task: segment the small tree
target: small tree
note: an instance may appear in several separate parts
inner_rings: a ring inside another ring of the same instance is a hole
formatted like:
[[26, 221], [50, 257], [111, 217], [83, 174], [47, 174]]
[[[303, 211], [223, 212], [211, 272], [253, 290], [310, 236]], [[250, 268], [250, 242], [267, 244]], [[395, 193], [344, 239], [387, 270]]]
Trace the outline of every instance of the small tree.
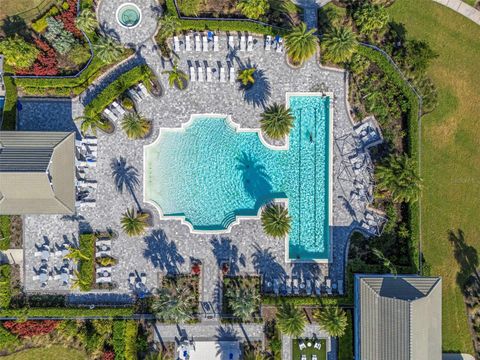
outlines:
[[289, 303], [283, 303], [277, 310], [277, 325], [279, 330], [283, 333], [289, 336], [294, 337], [298, 337], [302, 335], [306, 322], [305, 316], [300, 309]]
[[293, 116], [290, 110], [283, 105], [275, 103], [270, 106], [266, 108], [264, 112], [261, 116], [260, 122], [262, 131], [266, 133], [265, 134], [273, 139], [281, 139], [288, 135], [293, 126]]
[[320, 325], [330, 336], [335, 337], [340, 337], [344, 335], [346, 329], [348, 324], [348, 320], [345, 311], [337, 306], [328, 306], [319, 310], [315, 315], [316, 320], [318, 321]]
[[93, 33], [98, 26], [97, 17], [96, 19], [95, 13], [91, 10], [87, 8], [82, 10], [75, 21], [78, 28], [87, 33]]
[[39, 51], [35, 46], [27, 42], [21, 37], [17, 35], [14, 37], [10, 37], [0, 41], [0, 53], [4, 55], [6, 64], [18, 68], [30, 68], [35, 61], [39, 53]]
[[252, 286], [246, 287], [234, 286], [227, 289], [226, 295], [229, 305], [232, 310], [235, 317], [239, 318], [243, 321], [251, 319], [253, 314], [257, 311], [260, 303], [260, 296], [257, 289]]
[[254, 75], [256, 71], [256, 67], [249, 67], [251, 68], [246, 68], [239, 71], [238, 74], [237, 80], [239, 80], [245, 88], [246, 87], [252, 85], [255, 83], [255, 79]]
[[291, 218], [288, 213], [288, 210], [283, 205], [277, 204], [268, 204], [264, 209], [261, 216], [262, 225], [265, 233], [273, 237], [280, 238], [286, 236], [289, 232], [291, 228]]
[[105, 63], [110, 63], [115, 61], [119, 59], [123, 55], [124, 51], [123, 46], [114, 40], [109, 36], [101, 36], [93, 46], [96, 56]]
[[316, 29], [312, 29], [308, 30], [305, 23], [301, 23], [301, 24], [293, 29], [289, 34], [285, 36], [285, 43], [287, 54], [293, 63], [297, 64], [301, 64], [315, 54], [317, 48], [318, 40], [315, 34]]
[[162, 72], [162, 74], [168, 74], [168, 79], [170, 88], [171, 87], [176, 86], [177, 88], [181, 90], [185, 88], [185, 85], [188, 79], [188, 78], [187, 74], [178, 68], [178, 63], [176, 60], [173, 65], [172, 70], [167, 70]]
[[87, 261], [91, 259], [85, 255], [79, 248], [70, 247], [69, 250], [68, 254], [66, 255], [65, 256], [66, 259], [70, 259], [76, 261], [84, 260]]
[[269, 9], [269, 4], [268, 0], [241, 0], [237, 5], [237, 9], [241, 11], [242, 14], [248, 18], [254, 19], [258, 19], [262, 16], [266, 14]]
[[121, 122], [121, 126], [122, 128], [130, 139], [139, 139], [145, 137], [149, 133], [151, 125], [149, 121], [139, 115], [135, 113], [131, 113], [124, 116]]
[[147, 222], [149, 215], [145, 213], [139, 213], [133, 208], [126, 210], [121, 219], [121, 225], [126, 234], [130, 236], [139, 236], [145, 233], [145, 230], [147, 226]]
[[325, 60], [335, 63], [344, 63], [349, 61], [356, 50], [358, 44], [354, 33], [348, 27], [333, 27], [330, 31], [325, 34], [322, 41], [322, 52]]

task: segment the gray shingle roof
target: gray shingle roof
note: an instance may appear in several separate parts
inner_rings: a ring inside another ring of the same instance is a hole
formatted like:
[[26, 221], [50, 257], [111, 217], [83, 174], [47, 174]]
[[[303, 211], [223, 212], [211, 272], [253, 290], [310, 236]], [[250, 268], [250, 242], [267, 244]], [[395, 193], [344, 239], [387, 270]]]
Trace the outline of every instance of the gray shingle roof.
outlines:
[[441, 359], [441, 278], [409, 276], [356, 275], [355, 279], [356, 317], [357, 325], [356, 332], [357, 336], [356, 344], [357, 360], [434, 360]]
[[0, 132], [0, 214], [70, 214], [75, 212], [75, 149], [74, 144], [75, 134], [63, 132]]

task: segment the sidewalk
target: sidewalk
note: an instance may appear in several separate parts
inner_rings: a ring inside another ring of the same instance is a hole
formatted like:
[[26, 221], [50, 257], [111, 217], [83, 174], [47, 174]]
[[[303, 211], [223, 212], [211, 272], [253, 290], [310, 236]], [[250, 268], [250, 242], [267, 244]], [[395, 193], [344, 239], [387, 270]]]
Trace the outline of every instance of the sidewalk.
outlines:
[[445, 6], [466, 17], [480, 26], [480, 11], [467, 4], [460, 0], [432, 0], [438, 3]]

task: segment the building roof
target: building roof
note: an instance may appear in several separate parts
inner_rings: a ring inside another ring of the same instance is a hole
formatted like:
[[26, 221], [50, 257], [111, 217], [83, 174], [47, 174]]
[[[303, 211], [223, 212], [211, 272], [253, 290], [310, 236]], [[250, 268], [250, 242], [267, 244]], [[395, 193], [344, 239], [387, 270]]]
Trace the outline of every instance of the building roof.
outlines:
[[441, 316], [441, 279], [434, 277], [422, 277], [414, 275], [403, 276], [381, 275], [366, 275], [356, 274], [355, 279], [355, 302], [356, 332], [355, 346], [357, 360], [378, 360], [385, 359], [408, 360], [434, 360], [441, 359], [442, 353]]
[[0, 133], [0, 214], [71, 214], [75, 212], [75, 134], [66, 132], [41, 132], [5, 131]]

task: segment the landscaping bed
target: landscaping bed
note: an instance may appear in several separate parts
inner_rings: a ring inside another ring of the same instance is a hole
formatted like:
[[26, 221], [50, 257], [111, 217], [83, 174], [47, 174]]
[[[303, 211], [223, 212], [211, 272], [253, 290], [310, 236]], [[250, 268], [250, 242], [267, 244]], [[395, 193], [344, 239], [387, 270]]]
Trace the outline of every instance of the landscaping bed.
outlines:
[[[255, 293], [260, 294], [261, 289], [261, 281], [260, 277], [256, 276], [223, 276], [223, 287], [222, 312], [224, 317], [227, 322], [229, 318], [230, 319], [235, 320], [234, 312], [230, 304], [228, 297], [229, 292], [236, 289], [252, 289]], [[260, 307], [261, 303], [260, 295], [259, 296], [259, 300], [256, 306], [257, 310], [251, 315], [251, 319], [255, 321], [261, 319]], [[250, 319], [242, 319], [245, 321]]]

